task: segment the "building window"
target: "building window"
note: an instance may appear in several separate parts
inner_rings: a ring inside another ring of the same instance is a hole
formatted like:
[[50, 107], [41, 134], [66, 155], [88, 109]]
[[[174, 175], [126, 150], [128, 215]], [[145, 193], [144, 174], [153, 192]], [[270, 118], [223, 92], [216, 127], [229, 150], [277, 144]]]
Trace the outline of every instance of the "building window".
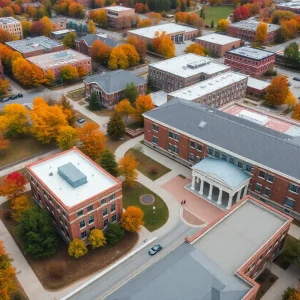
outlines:
[[258, 192], [262, 191], [261, 190], [262, 185], [261, 187], [261, 185], [257, 183], [255, 187], [255, 191]]
[[194, 141], [190, 141], [190, 146], [191, 148], [195, 148], [195, 142]]
[[298, 195], [299, 191], [299, 187], [297, 185], [291, 184], [289, 186], [289, 191], [294, 192], [292, 193], [297, 193]]
[[93, 205], [91, 205], [87, 207], [87, 211], [89, 212], [93, 210]]
[[101, 201], [101, 205], [107, 204], [106, 203], [106, 199], [104, 197]]
[[152, 124], [152, 129], [157, 132], [158, 132], [158, 126], [156, 124]]
[[238, 163], [238, 167], [242, 169], [243, 167], [243, 163], [239, 161]]
[[110, 200], [111, 201], [115, 199], [115, 194], [116, 193], [112, 194], [109, 196]]
[[113, 221], [111, 222], [116, 222], [117, 218], [117, 216], [115, 215], [113, 215], [111, 220]]
[[103, 208], [103, 216], [104, 216], [108, 215], [108, 211], [106, 207], [104, 210]]
[[83, 210], [81, 210], [77, 212], [78, 217], [79, 217], [83, 215]]
[[109, 222], [108, 223], [108, 219], [104, 220], [104, 227], [106, 227], [107, 226]]
[[173, 132], [169, 131], [169, 137], [172, 138], [174, 137]]
[[213, 151], [212, 148], [209, 148], [208, 150], [208, 154], [211, 155], [213, 155]]
[[87, 237], [86, 231], [82, 232], [81, 233], [81, 238], [84, 239]]
[[252, 169], [252, 167], [251, 166], [247, 164], [246, 167], [246, 171], [250, 173]]
[[265, 177], [266, 173], [264, 171], [260, 170], [259, 173], [258, 177], [262, 178], [263, 180]]
[[85, 224], [85, 220], [81, 220], [80, 223], [80, 228], [84, 228], [86, 225]]
[[227, 155], [226, 154], [222, 154], [222, 160], [227, 161]]
[[230, 157], [230, 163], [233, 164], [234, 164], [234, 158], [232, 157]]
[[94, 216], [92, 215], [93, 216], [89, 216], [88, 221], [89, 225], [90, 224], [94, 223]]
[[192, 161], [193, 163], [194, 159], [194, 155], [195, 154], [191, 153], [189, 155], [189, 161]]
[[111, 206], [111, 212], [114, 212], [116, 209], [116, 205], [114, 204], [112, 205]]
[[219, 159], [220, 155], [221, 154], [217, 151], [215, 151], [215, 157]]
[[274, 176], [270, 174], [268, 174], [267, 177], [267, 181], [273, 183], [274, 181]]
[[158, 144], [158, 138], [154, 136], [152, 137], [152, 141], [154, 144]]
[[286, 197], [284, 200], [284, 205], [294, 209], [295, 207], [296, 201], [290, 198]]
[[174, 139], [178, 141], [179, 141], [179, 135], [176, 133], [174, 133]]
[[202, 145], [201, 144], [197, 144], [197, 151], [203, 152], [202, 151]]
[[264, 195], [268, 197], [270, 196], [270, 189], [266, 187], [265, 187], [264, 191]]

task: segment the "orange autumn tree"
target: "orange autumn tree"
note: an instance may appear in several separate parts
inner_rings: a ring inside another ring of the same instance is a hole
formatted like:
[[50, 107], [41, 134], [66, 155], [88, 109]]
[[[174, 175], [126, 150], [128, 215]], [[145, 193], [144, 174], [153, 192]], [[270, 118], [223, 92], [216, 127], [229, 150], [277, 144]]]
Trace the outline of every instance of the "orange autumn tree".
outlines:
[[204, 47], [201, 45], [196, 43], [192, 43], [194, 44], [190, 44], [185, 50], [185, 53], [193, 53], [198, 55], [205, 56]]
[[7, 149], [10, 145], [10, 141], [8, 139], [4, 139], [3, 135], [1, 133], [0, 136], [0, 156], [2, 156], [3, 150]]
[[4, 134], [6, 134], [12, 136], [16, 136], [27, 133], [29, 129], [29, 125], [28, 118], [29, 112], [24, 106], [20, 104], [15, 103], [13, 104], [9, 104], [4, 107], [2, 115], [0, 115], [0, 131]]
[[137, 232], [141, 230], [141, 226], [145, 223], [143, 221], [144, 213], [139, 207], [133, 206], [128, 206], [126, 210], [122, 215], [121, 220], [121, 224], [124, 229], [130, 232]]
[[129, 100], [127, 99], [122, 99], [116, 106], [115, 104], [114, 110], [118, 112], [124, 119], [125, 123], [127, 123], [128, 117], [134, 113], [134, 109], [131, 104]]
[[101, 155], [105, 148], [105, 143], [106, 139], [102, 131], [100, 131], [99, 126], [99, 125], [93, 122], [86, 122], [82, 128], [78, 128], [79, 139], [81, 143], [82, 144], [81, 149], [84, 153], [92, 159], [95, 160], [99, 159]]
[[143, 28], [152, 26], [152, 23], [150, 19], [145, 19], [141, 20], [138, 24], [138, 28]]
[[292, 116], [293, 119], [300, 121], [300, 104], [297, 104], [294, 109]]
[[159, 31], [155, 32], [155, 37], [153, 40], [152, 45], [154, 49], [155, 52], [162, 55], [165, 58], [171, 58], [175, 56], [175, 47], [174, 43], [169, 36], [167, 36], [165, 31], [164, 31], [160, 33], [158, 32]]
[[19, 222], [23, 215], [25, 211], [32, 207], [32, 203], [26, 194], [24, 194], [14, 198], [11, 205], [12, 211], [13, 209], [12, 215], [13, 219], [17, 222]]
[[107, 66], [112, 50], [112, 48], [106, 45], [105, 42], [98, 40], [97, 40], [93, 42], [91, 49], [91, 54], [92, 58], [96, 60], [102, 64], [106, 66]]
[[127, 39], [128, 44], [130, 44], [134, 46], [140, 57], [141, 61], [145, 61], [144, 60], [146, 56], [147, 48], [146, 42], [142, 39], [138, 39], [137, 37], [133, 36], [129, 37]]
[[23, 193], [24, 193], [25, 189], [25, 183], [26, 185], [25, 177], [19, 172], [12, 172], [5, 178], [3, 182], [0, 186], [0, 196], [7, 197], [8, 200], [12, 200], [14, 199]]
[[286, 104], [290, 107], [294, 107], [298, 102], [297, 98], [295, 97], [293, 93], [289, 91], [289, 92], [285, 100], [285, 104]]
[[119, 161], [119, 173], [125, 177], [125, 182], [124, 180], [125, 185], [130, 186], [128, 187], [133, 187], [137, 178], [138, 174], [136, 170], [136, 169], [138, 165], [139, 164], [135, 158], [132, 154], [128, 153]]
[[287, 78], [282, 76], [278, 76], [271, 80], [270, 85], [266, 88], [266, 92], [265, 99], [268, 105], [272, 105], [276, 106], [284, 104], [287, 97], [289, 93], [288, 82]]
[[260, 43], [258, 44], [263, 44], [265, 41], [267, 37], [268, 29], [268, 24], [266, 23], [260, 22], [257, 27], [255, 37], [255, 42]]
[[39, 141], [43, 143], [49, 143], [58, 136], [60, 131], [62, 127], [68, 125], [66, 117], [61, 106], [56, 105], [50, 106], [47, 103], [43, 98], [39, 97], [33, 100], [33, 108], [30, 114], [31, 119], [32, 123], [31, 132], [35, 138]]
[[80, 77], [84, 77], [88, 74], [88, 70], [83, 66], [79, 65], [78, 67], [77, 65], [77, 70], [79, 78]]
[[154, 104], [150, 96], [151, 95], [139, 95], [135, 102], [135, 107], [132, 116], [134, 119], [142, 122], [144, 119], [143, 114], [146, 112], [155, 108]]
[[16, 285], [15, 276], [16, 276], [15, 269], [11, 264], [12, 260], [6, 252], [4, 245], [2, 240], [0, 240], [0, 299], [4, 300], [8, 300], [12, 299], [12, 296], [16, 289]]
[[140, 57], [136, 49], [133, 45], [129, 44], [122, 44], [121, 46], [120, 44], [120, 49], [124, 51], [124, 52], [127, 57], [127, 61], [128, 59], [129, 66], [133, 66], [139, 63], [140, 59]]
[[0, 43], [3, 43], [13, 40], [13, 39], [9, 32], [6, 31], [1, 28], [0, 29]]
[[146, 15], [148, 19], [149, 17], [150, 21], [151, 19], [152, 25], [156, 25], [159, 24], [160, 20], [161, 22], [162, 16], [160, 13], [152, 12], [148, 12]]
[[10, 86], [10, 82], [9, 81], [4, 79], [0, 79], [0, 95], [2, 95], [7, 93]]

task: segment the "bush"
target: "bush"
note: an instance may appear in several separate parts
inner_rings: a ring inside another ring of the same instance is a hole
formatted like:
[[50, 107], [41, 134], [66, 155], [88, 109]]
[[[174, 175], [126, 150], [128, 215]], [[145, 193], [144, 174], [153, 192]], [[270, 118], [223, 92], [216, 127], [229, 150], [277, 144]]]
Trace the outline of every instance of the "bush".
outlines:
[[6, 210], [2, 212], [3, 217], [7, 220], [10, 220], [12, 217], [12, 212], [8, 210]]
[[66, 262], [62, 261], [52, 261], [46, 266], [46, 270], [50, 277], [54, 279], [62, 279], [65, 274], [67, 270]]
[[150, 166], [150, 173], [154, 175], [156, 175], [158, 172], [158, 166], [154, 165]]
[[23, 298], [20, 292], [16, 292], [13, 296], [13, 298], [11, 299], [16, 300], [22, 300]]
[[74, 239], [74, 240], [70, 242], [68, 250], [69, 255], [74, 257], [77, 258], [78, 258], [87, 254], [88, 250], [86, 246], [85, 242], [79, 239]]
[[277, 71], [275, 70], [268, 70], [263, 74], [266, 76], [277, 76]]
[[124, 231], [120, 225], [121, 224], [114, 223], [110, 223], [107, 227], [107, 229], [105, 233], [105, 236], [108, 243], [114, 245], [118, 243], [118, 242], [122, 240], [125, 234]]

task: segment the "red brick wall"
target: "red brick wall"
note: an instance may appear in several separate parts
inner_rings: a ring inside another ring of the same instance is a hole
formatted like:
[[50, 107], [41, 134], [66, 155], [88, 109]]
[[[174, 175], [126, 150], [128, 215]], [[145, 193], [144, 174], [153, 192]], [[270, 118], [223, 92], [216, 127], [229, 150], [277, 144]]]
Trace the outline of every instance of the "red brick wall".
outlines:
[[247, 88], [246, 93], [251, 96], [258, 98], [263, 98], [264, 95], [266, 91], [266, 89], [260, 90], [256, 89], [252, 87], [248, 87], [247, 85]]
[[215, 43], [204, 41], [200, 39], [196, 39], [196, 43], [197, 43], [201, 45], [207, 49], [212, 53], [217, 56], [221, 57], [224, 56], [225, 52], [232, 49], [240, 47], [241, 40], [240, 40], [233, 42], [228, 43], [225, 45], [220, 45]]
[[76, 51], [80, 52], [88, 56], [91, 56], [91, 47], [90, 47], [86, 44], [84, 40], [79, 40], [81, 41], [76, 41]]

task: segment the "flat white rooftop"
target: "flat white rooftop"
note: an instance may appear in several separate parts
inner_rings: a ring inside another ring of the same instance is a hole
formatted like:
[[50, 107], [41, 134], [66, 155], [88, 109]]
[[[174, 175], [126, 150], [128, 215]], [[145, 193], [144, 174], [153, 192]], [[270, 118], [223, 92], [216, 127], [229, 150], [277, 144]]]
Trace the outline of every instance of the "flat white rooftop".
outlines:
[[[246, 29], [252, 31], [256, 31], [257, 27], [260, 22], [253, 20], [245, 20], [243, 21], [232, 23], [228, 26], [231, 27], [235, 27], [243, 29]], [[267, 24], [268, 26], [268, 32], [270, 32], [277, 31], [280, 27], [279, 25], [273, 24]]]
[[231, 43], [241, 41], [239, 38], [235, 38], [230, 36], [219, 34], [211, 34], [207, 35], [196, 38], [196, 40], [206, 41], [207, 42], [214, 43], [220, 45], [225, 45], [229, 43]]
[[216, 64], [213, 60], [206, 57], [201, 56], [194, 54], [190, 53], [183, 55], [179, 56], [169, 59], [150, 64], [148, 65], [150, 66], [163, 71], [185, 78], [199, 74], [205, 74], [210, 75], [225, 71], [231, 68], [222, 64]]
[[0, 19], [0, 24], [6, 25], [7, 24], [13, 24], [20, 23], [20, 21], [12, 17], [3, 17], [1, 18]]
[[288, 219], [260, 204], [249, 198], [234, 209], [226, 216], [220, 220], [217, 224], [207, 231], [195, 241], [193, 245], [200, 250], [221, 267], [230, 274], [233, 274], [251, 257], [288, 221]]
[[270, 85], [270, 83], [262, 80], [258, 80], [258, 79], [252, 77], [248, 77], [248, 81], [247, 86], [251, 88], [253, 88], [259, 90], [263, 90]]
[[242, 47], [241, 47], [227, 51], [226, 53], [238, 55], [243, 57], [250, 58], [256, 60], [260, 60], [273, 56], [275, 56], [275, 53], [268, 51], [250, 47], [244, 46]]
[[50, 34], [57, 35], [71, 32], [75, 32], [75, 30], [73, 29], [63, 29], [61, 30], [54, 31]]
[[163, 91], [156, 91], [158, 92], [154, 92], [150, 94], [150, 96], [155, 106], [159, 107], [160, 106], [166, 103], [167, 101], [167, 93]]
[[293, 8], [299, 9], [300, 7], [300, 2], [298, 1], [291, 1], [293, 2], [282, 3], [282, 2], [277, 4], [276, 6], [280, 6], [284, 7]]
[[[47, 186], [49, 190], [57, 196], [66, 206], [71, 207], [80, 203], [112, 187], [118, 183], [115, 180], [104, 172], [101, 167], [97, 166], [83, 155], [77, 149], [73, 149], [39, 163], [34, 164], [28, 168]], [[78, 170], [86, 176], [87, 182], [75, 188], [58, 174], [58, 168], [67, 164], [72, 163]]]
[[225, 87], [238, 82], [242, 80], [247, 78], [247, 76], [237, 73], [231, 72], [227, 72], [206, 80], [173, 92], [168, 94], [175, 98], [179, 98], [185, 100], [192, 101]]
[[139, 35], [147, 38], [152, 39], [155, 37], [155, 33], [157, 32], [161, 33], [165, 31], [167, 35], [171, 35], [176, 34], [180, 32], [192, 32], [198, 29], [194, 28], [177, 24], [171, 23], [167, 23], [169, 24], [163, 24], [142, 28], [133, 30], [129, 30], [128, 33], [131, 33]]
[[132, 8], [130, 8], [122, 6], [110, 6], [108, 7], [104, 7], [104, 9], [114, 11], [118, 11], [116, 12], [123, 11], [132, 10]]

